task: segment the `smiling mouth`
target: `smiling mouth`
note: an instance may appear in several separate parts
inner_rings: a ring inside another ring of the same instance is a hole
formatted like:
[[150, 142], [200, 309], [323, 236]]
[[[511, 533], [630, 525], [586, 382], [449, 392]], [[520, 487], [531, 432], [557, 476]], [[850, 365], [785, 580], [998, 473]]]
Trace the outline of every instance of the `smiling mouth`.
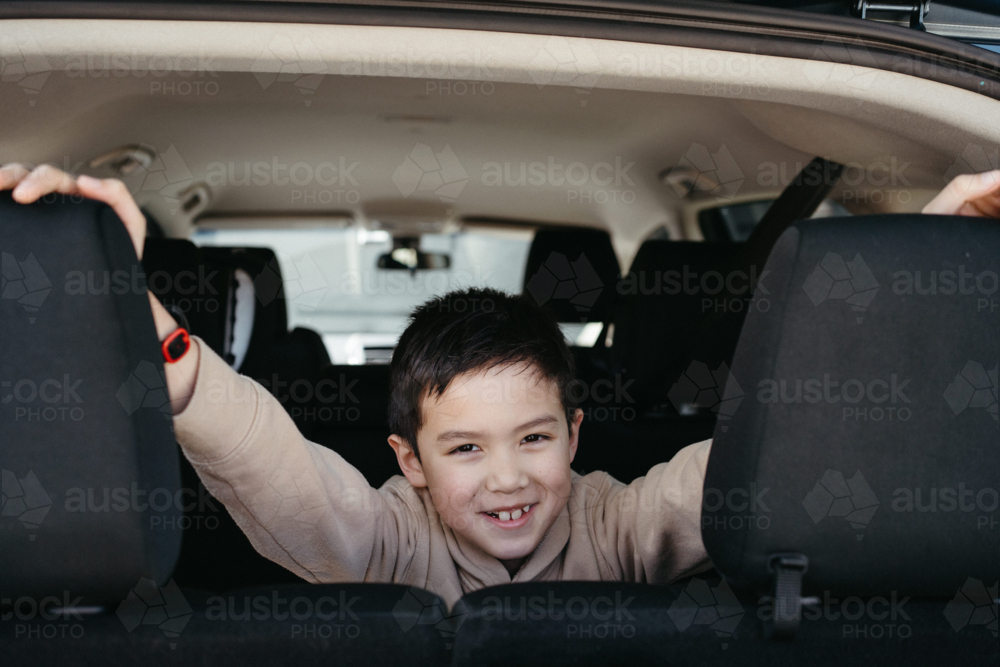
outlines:
[[519, 508], [493, 511], [481, 513], [496, 523], [502, 524], [507, 524], [511, 527], [522, 524], [530, 513], [535, 508], [536, 504], [529, 504]]

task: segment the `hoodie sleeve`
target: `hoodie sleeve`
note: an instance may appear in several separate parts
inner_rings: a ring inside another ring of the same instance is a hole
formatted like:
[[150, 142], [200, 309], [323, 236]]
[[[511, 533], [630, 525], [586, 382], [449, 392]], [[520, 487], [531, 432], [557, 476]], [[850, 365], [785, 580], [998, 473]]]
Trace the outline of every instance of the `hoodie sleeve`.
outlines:
[[313, 583], [337, 581], [396, 581], [398, 573], [405, 572], [427, 525], [426, 516], [412, 487], [389, 482], [379, 491], [370, 486], [362, 474], [333, 451], [306, 440], [277, 400], [256, 382], [235, 372], [199, 338], [200, 360], [194, 393], [187, 407], [173, 418], [177, 439], [208, 491], [223, 503], [259, 553]]
[[670, 461], [656, 465], [646, 475], [626, 485], [605, 474], [591, 483], [586, 503], [589, 527], [598, 552], [603, 559], [602, 568], [614, 579], [653, 583], [666, 583], [709, 568], [710, 564], [701, 537], [701, 513], [704, 478], [712, 441], [707, 440], [684, 447]]

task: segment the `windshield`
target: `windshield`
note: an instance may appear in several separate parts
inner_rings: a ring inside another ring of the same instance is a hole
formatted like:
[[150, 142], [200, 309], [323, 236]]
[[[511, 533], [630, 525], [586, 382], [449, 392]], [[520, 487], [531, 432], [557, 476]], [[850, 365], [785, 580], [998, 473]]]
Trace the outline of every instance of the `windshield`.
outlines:
[[450, 268], [410, 270], [378, 268], [379, 258], [392, 251], [392, 239], [387, 231], [351, 227], [312, 229], [219, 229], [197, 230], [191, 238], [198, 246], [265, 247], [275, 250], [281, 269], [287, 306], [289, 328], [306, 327], [321, 333], [334, 364], [385, 363], [405, 325], [410, 312], [428, 299], [453, 290], [470, 287], [489, 287], [513, 293], [521, 292], [525, 264], [533, 234], [532, 230], [478, 229], [449, 234], [423, 234], [420, 238], [420, 251], [450, 255]]

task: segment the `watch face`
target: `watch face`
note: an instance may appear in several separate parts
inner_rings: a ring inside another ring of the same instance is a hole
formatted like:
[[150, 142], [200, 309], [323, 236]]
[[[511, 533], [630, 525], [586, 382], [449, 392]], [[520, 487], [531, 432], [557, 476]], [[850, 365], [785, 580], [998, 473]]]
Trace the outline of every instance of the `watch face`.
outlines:
[[172, 363], [178, 360], [188, 351], [190, 344], [188, 332], [180, 328], [164, 347], [164, 353], [165, 361]]

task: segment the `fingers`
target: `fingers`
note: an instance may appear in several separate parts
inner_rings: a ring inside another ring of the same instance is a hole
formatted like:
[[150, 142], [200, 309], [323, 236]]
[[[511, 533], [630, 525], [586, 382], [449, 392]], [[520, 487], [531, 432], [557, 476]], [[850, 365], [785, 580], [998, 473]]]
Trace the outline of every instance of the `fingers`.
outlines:
[[[71, 194], [77, 194], [76, 180], [70, 175], [51, 165], [43, 164], [17, 179], [13, 189], [13, 197], [18, 203], [27, 204], [52, 193]], [[11, 181], [23, 173], [24, 167], [20, 165], [10, 165], [13, 167]]]
[[0, 166], [0, 191], [12, 189], [26, 177], [31, 172], [25, 166], [18, 163], [13, 163]]
[[0, 190], [13, 189], [12, 196], [18, 203], [30, 204], [52, 193], [79, 195], [108, 204], [124, 223], [139, 257], [142, 257], [146, 226], [145, 218], [123, 182], [117, 179], [99, 179], [88, 176], [81, 176], [77, 178], [51, 165], [41, 165], [31, 170], [18, 162], [0, 167]]
[[930, 202], [925, 206], [922, 212], [927, 214], [966, 215], [994, 217], [998, 214], [997, 205], [1000, 194], [1000, 169], [976, 174], [965, 174], [956, 177]]
[[138, 257], [142, 257], [144, 240], [146, 233], [146, 220], [132, 196], [122, 181], [117, 179], [99, 179], [83, 175], [78, 178], [76, 182], [80, 193], [89, 198], [104, 202], [110, 206], [122, 221], [130, 235]]

